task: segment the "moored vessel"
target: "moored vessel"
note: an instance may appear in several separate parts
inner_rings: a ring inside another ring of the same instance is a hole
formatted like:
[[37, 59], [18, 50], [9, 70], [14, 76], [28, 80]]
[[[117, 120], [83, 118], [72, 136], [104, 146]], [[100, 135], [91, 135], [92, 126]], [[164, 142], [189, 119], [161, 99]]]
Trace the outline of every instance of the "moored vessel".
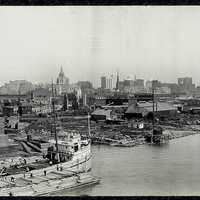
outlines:
[[153, 108], [152, 118], [153, 116], [152, 122], [153, 128], [152, 132], [149, 133], [145, 135], [145, 139], [147, 143], [156, 144], [165, 144], [169, 142], [169, 135], [167, 134], [163, 134], [163, 132], [162, 128], [157, 126], [156, 128], [155, 125], [155, 104], [154, 106], [155, 102], [155, 89], [157, 81], [153, 80], [152, 83], [152, 94], [153, 106], [152, 110]]
[[[46, 145], [42, 150], [37, 156], [25, 157], [21, 157], [18, 159], [10, 159], [13, 161], [6, 159], [0, 163], [0, 196], [31, 196], [44, 195], [48, 193], [52, 193], [64, 189], [73, 189], [79, 187], [98, 183], [99, 179], [92, 176], [91, 172], [91, 161], [92, 157], [91, 150], [90, 129], [89, 124], [89, 116], [88, 119], [88, 124], [89, 136], [81, 137], [80, 133], [76, 132], [67, 132], [63, 130], [57, 133], [56, 126], [56, 115], [54, 107], [54, 102], [52, 102], [53, 108], [53, 116], [54, 122], [53, 127], [54, 138], [49, 139]], [[27, 142], [27, 144], [31, 144]]]

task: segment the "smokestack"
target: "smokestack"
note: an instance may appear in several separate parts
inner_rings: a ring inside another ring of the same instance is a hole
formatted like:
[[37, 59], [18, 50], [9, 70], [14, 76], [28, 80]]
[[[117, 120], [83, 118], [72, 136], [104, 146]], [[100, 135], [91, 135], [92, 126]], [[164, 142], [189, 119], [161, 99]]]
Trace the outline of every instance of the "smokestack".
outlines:
[[117, 78], [116, 87], [116, 91], [120, 90], [119, 89], [119, 74], [117, 70]]

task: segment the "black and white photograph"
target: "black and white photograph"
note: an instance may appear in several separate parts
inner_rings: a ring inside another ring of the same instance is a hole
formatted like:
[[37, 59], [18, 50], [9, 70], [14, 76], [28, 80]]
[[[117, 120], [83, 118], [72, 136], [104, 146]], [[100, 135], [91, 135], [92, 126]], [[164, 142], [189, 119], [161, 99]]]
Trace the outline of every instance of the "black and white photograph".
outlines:
[[192, 6], [44, 6], [0, 6], [0, 13], [0, 192], [0, 196], [143, 196], [200, 196], [200, 20], [200, 7]]

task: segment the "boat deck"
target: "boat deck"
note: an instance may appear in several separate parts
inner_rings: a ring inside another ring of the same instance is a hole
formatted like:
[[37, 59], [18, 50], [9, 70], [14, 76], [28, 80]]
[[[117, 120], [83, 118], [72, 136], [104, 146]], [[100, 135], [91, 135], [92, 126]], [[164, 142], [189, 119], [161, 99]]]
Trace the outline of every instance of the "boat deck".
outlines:
[[32, 175], [31, 177], [31, 172], [27, 173], [24, 177], [16, 178], [13, 183], [10, 179], [8, 181], [4, 176], [4, 180], [3, 177], [1, 178], [0, 183], [1, 186], [11, 185], [12, 184], [18, 187], [24, 187], [28, 185], [38, 184], [43, 182], [47, 182], [46, 183], [52, 180], [60, 180], [64, 178], [71, 177], [75, 176], [74, 175], [74, 172], [71, 172], [67, 170], [62, 170], [64, 171], [52, 171], [46, 174], [46, 177], [45, 175], [37, 176]]
[[17, 166], [13, 166], [6, 169], [7, 176], [8, 175], [13, 175], [23, 173], [25, 173], [27, 170], [28, 169], [31, 171], [32, 170], [45, 168], [51, 165], [47, 162], [41, 161], [38, 162], [34, 162], [29, 164], [25, 164], [18, 167]]

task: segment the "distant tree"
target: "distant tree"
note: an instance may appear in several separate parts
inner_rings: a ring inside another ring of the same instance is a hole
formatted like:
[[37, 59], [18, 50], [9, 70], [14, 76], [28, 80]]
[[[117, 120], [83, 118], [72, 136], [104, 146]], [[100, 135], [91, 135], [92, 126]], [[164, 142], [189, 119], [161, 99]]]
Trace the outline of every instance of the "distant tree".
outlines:
[[67, 98], [67, 95], [65, 93], [63, 101], [63, 109], [65, 112], [68, 108], [67, 104], [68, 104], [67, 100], [68, 102]]
[[77, 110], [78, 108], [78, 103], [76, 95], [74, 93], [72, 101], [72, 108], [73, 110]]

